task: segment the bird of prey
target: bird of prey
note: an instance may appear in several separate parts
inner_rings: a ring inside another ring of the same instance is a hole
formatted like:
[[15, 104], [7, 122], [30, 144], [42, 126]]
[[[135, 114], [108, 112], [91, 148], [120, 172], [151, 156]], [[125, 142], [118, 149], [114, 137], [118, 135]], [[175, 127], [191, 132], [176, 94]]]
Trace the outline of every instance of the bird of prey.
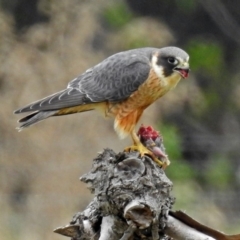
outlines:
[[15, 114], [27, 112], [33, 112], [19, 120], [20, 125], [18, 129], [22, 129], [36, 123], [49, 117], [70, 114], [92, 110], [100, 110], [105, 116], [114, 117], [114, 127], [120, 138], [124, 138], [130, 134], [133, 140], [134, 145], [129, 148], [129, 150], [138, 150], [142, 155], [147, 154], [153, 154], [142, 145], [135, 131], [135, 127], [144, 110], [150, 105], [169, 91], [176, 86], [180, 79], [188, 77], [189, 69], [189, 55], [181, 49], [176, 47], [152, 48], [140, 48], [117, 53], [109, 57], [69, 82], [67, 88], [28, 105], [15, 111]]

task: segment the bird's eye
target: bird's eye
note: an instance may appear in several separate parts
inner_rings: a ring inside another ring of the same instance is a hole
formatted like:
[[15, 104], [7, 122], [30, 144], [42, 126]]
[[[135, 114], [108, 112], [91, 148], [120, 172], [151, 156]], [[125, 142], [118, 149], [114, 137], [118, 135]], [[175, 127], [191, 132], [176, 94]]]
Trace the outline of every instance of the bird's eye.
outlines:
[[170, 57], [167, 59], [169, 63], [173, 65], [177, 65], [178, 64], [178, 60], [173, 57]]

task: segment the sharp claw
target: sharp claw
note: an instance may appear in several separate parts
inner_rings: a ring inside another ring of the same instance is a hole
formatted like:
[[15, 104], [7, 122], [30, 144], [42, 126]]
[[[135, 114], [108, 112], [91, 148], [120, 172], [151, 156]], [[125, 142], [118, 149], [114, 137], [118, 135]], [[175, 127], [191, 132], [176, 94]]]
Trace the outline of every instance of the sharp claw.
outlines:
[[142, 156], [147, 155], [152, 158], [154, 162], [155, 162], [161, 167], [164, 169], [165, 169], [168, 164], [169, 163], [165, 163], [160, 160], [156, 157], [154, 153], [149, 150], [144, 146], [143, 145], [137, 146], [138, 145], [135, 145], [128, 147], [123, 150], [127, 152], [134, 151], [138, 151], [141, 157], [144, 157]]
[[145, 154], [148, 155], [152, 158], [152, 160], [155, 162], [164, 169], [165, 169], [167, 165], [168, 164], [160, 160], [151, 152], [149, 153], [151, 154]]

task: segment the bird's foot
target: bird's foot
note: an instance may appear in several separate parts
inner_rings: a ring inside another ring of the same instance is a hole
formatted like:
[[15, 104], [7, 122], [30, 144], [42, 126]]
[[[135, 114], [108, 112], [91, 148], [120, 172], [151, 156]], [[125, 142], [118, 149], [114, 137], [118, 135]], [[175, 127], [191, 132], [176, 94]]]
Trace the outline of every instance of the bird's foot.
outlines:
[[153, 161], [157, 163], [157, 165], [158, 165], [164, 169], [170, 164], [168, 162], [169, 160], [165, 162], [164, 160], [164, 162], [162, 161], [157, 157], [156, 156], [153, 152], [146, 148], [144, 145], [140, 144], [138, 145], [133, 145], [124, 149], [125, 152], [137, 151], [139, 152], [141, 157], [144, 157], [142, 156], [146, 155], [152, 158]]

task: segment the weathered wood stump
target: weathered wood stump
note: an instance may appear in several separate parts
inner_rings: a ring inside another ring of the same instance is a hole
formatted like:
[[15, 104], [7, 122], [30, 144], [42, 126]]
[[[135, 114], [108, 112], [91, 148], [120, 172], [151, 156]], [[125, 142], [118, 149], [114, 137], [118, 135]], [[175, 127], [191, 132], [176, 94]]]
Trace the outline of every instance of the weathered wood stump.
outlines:
[[[91, 171], [80, 178], [80, 180], [87, 184], [92, 193], [94, 193], [94, 198], [84, 211], [78, 212], [67, 226], [55, 229], [54, 232], [70, 237], [73, 240], [132, 240], [138, 240], [142, 239], [147, 240], [171, 239], [182, 240], [190, 239], [199, 240], [240, 240], [240, 235], [226, 235], [200, 223], [190, 217], [181, 211], [174, 212], [170, 211], [175, 199], [171, 196], [171, 192], [173, 184], [167, 177], [163, 169], [147, 155], [140, 157], [139, 152], [123, 152], [116, 154], [112, 149], [105, 149], [97, 158], [93, 160], [93, 165]], [[145, 128], [143, 125], [140, 129], [139, 134], [142, 143], [164, 162], [166, 167], [169, 163], [161, 137], [155, 130], [150, 127]]]
[[67, 232], [59, 232], [59, 228], [56, 232], [72, 237], [73, 240], [92, 239], [129, 239], [131, 235], [135, 239], [159, 239], [159, 235], [163, 234], [162, 230], [166, 225], [168, 213], [174, 201], [170, 194], [172, 187], [172, 183], [166, 176], [163, 170], [159, 167], [147, 155], [140, 159], [137, 152], [126, 153], [126, 152], [117, 154], [109, 149], [105, 149], [93, 162], [93, 167], [91, 171], [80, 178], [84, 182], [88, 184], [90, 189], [95, 195], [93, 200], [84, 211], [76, 214], [71, 222]]

